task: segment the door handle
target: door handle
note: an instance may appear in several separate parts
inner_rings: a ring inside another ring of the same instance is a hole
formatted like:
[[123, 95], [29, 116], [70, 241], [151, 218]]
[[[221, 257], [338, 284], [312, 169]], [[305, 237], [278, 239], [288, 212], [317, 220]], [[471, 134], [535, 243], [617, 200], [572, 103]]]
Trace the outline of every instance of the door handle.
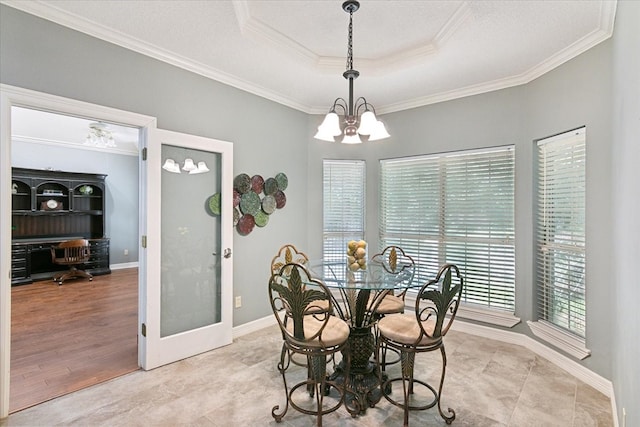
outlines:
[[230, 258], [232, 253], [231, 249], [230, 248], [226, 248], [224, 251], [224, 258]]

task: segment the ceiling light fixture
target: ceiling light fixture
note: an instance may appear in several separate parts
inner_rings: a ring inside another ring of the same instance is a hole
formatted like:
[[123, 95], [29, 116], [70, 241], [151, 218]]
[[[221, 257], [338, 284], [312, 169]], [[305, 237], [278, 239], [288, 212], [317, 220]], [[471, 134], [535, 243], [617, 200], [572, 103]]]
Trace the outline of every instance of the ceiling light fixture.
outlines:
[[85, 140], [84, 145], [97, 147], [101, 148], [105, 148], [107, 147], [112, 148], [117, 146], [113, 137], [112, 132], [107, 129], [107, 125], [102, 122], [94, 122], [89, 124], [89, 131]]
[[[209, 172], [209, 169], [204, 161], [199, 161], [196, 166], [192, 158], [187, 158], [184, 162], [182, 170], [191, 174], [197, 174]], [[167, 158], [164, 163], [162, 167], [165, 170], [172, 173], [181, 173], [180, 165], [171, 158]]]
[[[360, 5], [357, 0], [347, 0], [342, 5], [343, 10], [349, 13], [348, 44], [346, 70], [342, 76], [349, 81], [349, 95], [348, 102], [341, 98], [335, 100], [329, 112], [325, 117], [314, 138], [331, 142], [336, 141], [336, 137], [343, 135], [341, 142], [347, 144], [354, 144], [363, 142], [361, 136], [368, 136], [367, 141], [381, 140], [390, 136], [383, 123], [376, 118], [374, 107], [366, 101], [364, 97], [357, 98], [354, 105], [353, 92], [354, 80], [359, 76], [359, 72], [353, 69], [353, 55], [352, 38], [353, 28], [352, 21], [353, 13], [359, 9]], [[344, 116], [345, 129], [343, 131], [340, 126], [340, 120], [336, 110], [338, 108], [342, 109]]]

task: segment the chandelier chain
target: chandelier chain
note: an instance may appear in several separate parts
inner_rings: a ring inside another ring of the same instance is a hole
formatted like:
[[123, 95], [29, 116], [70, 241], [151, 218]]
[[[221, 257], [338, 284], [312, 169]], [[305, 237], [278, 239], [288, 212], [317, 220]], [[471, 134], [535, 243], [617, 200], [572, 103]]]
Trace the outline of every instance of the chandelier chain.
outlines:
[[353, 11], [351, 10], [349, 11], [350, 15], [348, 30], [348, 42], [347, 59], [346, 66], [347, 70], [353, 70], [353, 50], [352, 41], [353, 27], [352, 23]]

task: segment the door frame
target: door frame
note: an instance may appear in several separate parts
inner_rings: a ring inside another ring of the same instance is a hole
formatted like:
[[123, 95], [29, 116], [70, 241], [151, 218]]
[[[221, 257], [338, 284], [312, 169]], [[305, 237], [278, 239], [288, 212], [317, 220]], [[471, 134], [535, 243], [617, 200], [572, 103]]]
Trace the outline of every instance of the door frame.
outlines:
[[[148, 116], [26, 89], [0, 83], [0, 419], [8, 417], [9, 411], [10, 381], [11, 325], [11, 220], [11, 106], [36, 109], [113, 122], [141, 128], [140, 148], [146, 147], [148, 139], [153, 136], [157, 121], [155, 117]], [[144, 168], [142, 156], [139, 156], [140, 170], [140, 198], [139, 233], [146, 236], [146, 184], [142, 170]], [[145, 298], [147, 285], [144, 275], [139, 275], [138, 289], [139, 293], [138, 309], [139, 325]], [[143, 254], [141, 250], [139, 271], [145, 271]], [[142, 366], [141, 354], [138, 350], [138, 364]], [[138, 339], [141, 340], [140, 328], [138, 328]]]

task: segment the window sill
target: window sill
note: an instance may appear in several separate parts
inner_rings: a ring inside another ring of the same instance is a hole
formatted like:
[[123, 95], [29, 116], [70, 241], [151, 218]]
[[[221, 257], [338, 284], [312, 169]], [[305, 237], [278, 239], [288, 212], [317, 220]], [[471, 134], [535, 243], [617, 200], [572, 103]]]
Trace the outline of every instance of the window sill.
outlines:
[[555, 327], [547, 322], [541, 321], [528, 321], [527, 324], [534, 335], [559, 349], [580, 360], [584, 359], [590, 355], [591, 351], [585, 347], [585, 341]]
[[[493, 310], [478, 306], [467, 304], [461, 304], [458, 309], [457, 317], [469, 320], [481, 322], [493, 325], [511, 328], [520, 322], [520, 318], [511, 313], [497, 310]], [[412, 310], [415, 308], [416, 293], [411, 293], [407, 292], [405, 300], [405, 307]]]

